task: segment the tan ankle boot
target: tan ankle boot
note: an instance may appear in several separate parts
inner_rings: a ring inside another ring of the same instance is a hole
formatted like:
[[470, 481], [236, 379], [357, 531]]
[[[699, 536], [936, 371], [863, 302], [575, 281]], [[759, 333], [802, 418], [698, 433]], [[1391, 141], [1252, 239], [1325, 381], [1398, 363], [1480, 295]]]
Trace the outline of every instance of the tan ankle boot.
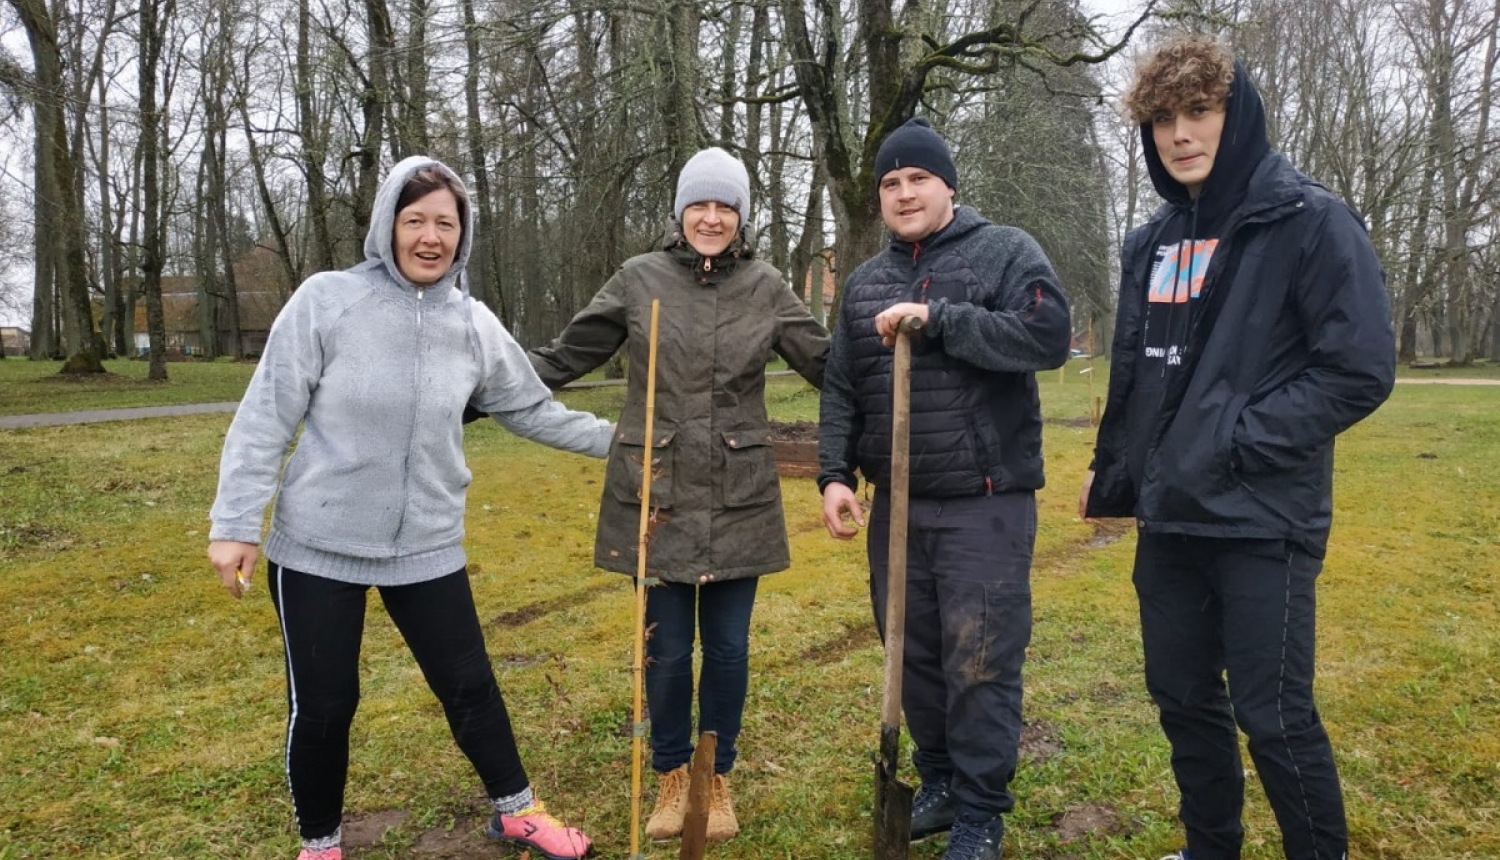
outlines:
[[727, 776], [723, 774], [715, 774], [711, 785], [711, 800], [708, 818], [706, 838], [710, 841], [724, 841], [732, 838], [737, 834], [739, 827], [734, 810]]
[[687, 804], [690, 782], [689, 765], [683, 765], [673, 770], [658, 774], [658, 794], [654, 809], [647, 823], [645, 832], [647, 837], [655, 841], [665, 841], [679, 837], [682, 832]]

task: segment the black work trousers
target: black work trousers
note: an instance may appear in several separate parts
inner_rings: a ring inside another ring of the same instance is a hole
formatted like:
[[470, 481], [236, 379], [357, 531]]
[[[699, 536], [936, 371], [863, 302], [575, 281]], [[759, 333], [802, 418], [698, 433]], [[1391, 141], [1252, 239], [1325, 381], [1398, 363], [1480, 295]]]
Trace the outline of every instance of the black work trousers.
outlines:
[[1347, 829], [1339, 779], [1329, 740], [1314, 703], [1315, 585], [1322, 561], [1283, 541], [1206, 538], [1142, 533], [1139, 540], [1133, 579], [1140, 603], [1147, 687], [1172, 750], [1172, 767], [1181, 795], [1180, 814], [1193, 860], [1236, 860], [1241, 850], [1244, 779], [1237, 729], [1245, 731], [1251, 758], [1281, 830], [1287, 860], [1342, 860], [1347, 850]]
[[[1022, 717], [1022, 669], [1032, 627], [1030, 572], [1036, 529], [1036, 503], [1033, 491], [956, 498], [914, 498], [909, 501], [905, 638], [902, 701], [909, 732], [916, 748], [912, 758], [924, 783], [951, 782], [962, 819], [978, 822], [1012, 810], [1015, 801], [1008, 787], [1015, 774]], [[888, 493], [876, 494], [867, 532], [872, 601], [878, 628], [884, 636], [890, 533]]]

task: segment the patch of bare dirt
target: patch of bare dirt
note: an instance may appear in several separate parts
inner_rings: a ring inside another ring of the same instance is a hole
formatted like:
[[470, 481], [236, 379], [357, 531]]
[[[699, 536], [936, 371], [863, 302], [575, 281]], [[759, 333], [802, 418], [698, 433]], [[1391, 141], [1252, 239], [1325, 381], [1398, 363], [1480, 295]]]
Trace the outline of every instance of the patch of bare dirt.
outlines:
[[[482, 832], [487, 823], [487, 816], [479, 814], [456, 816], [451, 825], [431, 828], [420, 835], [412, 847], [411, 854], [435, 860], [468, 860], [472, 858], [485, 858], [491, 860], [496, 856], [496, 850]], [[529, 856], [529, 852], [521, 852], [523, 857]]]
[[844, 623], [836, 635], [827, 640], [813, 645], [804, 650], [797, 658], [798, 663], [805, 665], [825, 665], [837, 662], [850, 653], [860, 648], [880, 646], [872, 620], [859, 623]]
[[[501, 856], [520, 860], [530, 860], [530, 851], [518, 851], [489, 841], [484, 832], [489, 818], [481, 801], [475, 801], [470, 811], [458, 814], [449, 821], [421, 832], [408, 850], [408, 855], [426, 860], [495, 860]], [[395, 809], [345, 816], [342, 824], [345, 855], [351, 859], [373, 855], [381, 849], [390, 849], [384, 843], [389, 832], [409, 825], [410, 815], [406, 810]]]
[[528, 623], [558, 612], [580, 606], [606, 591], [618, 590], [619, 582], [603, 582], [555, 598], [534, 602], [502, 614], [492, 619], [491, 624], [497, 627], [509, 627]]
[[1060, 753], [1064, 745], [1056, 727], [1044, 721], [1023, 724], [1018, 747], [1019, 757], [1034, 764], [1044, 763]]
[[1103, 804], [1088, 804], [1068, 809], [1057, 816], [1053, 823], [1060, 841], [1071, 842], [1089, 838], [1119, 835], [1127, 831], [1128, 825], [1113, 807]]
[[796, 442], [818, 442], [818, 423], [809, 421], [782, 422], [776, 421], [770, 421], [771, 437], [776, 440]]
[[371, 813], [345, 816], [342, 825], [343, 845], [347, 848], [369, 848], [378, 845], [390, 830], [401, 827], [409, 817], [409, 813], [404, 810], [384, 810]]
[[1099, 549], [1110, 545], [1119, 540], [1129, 532], [1132, 525], [1131, 521], [1127, 519], [1104, 519], [1093, 521], [1094, 536], [1084, 544], [1088, 549]]

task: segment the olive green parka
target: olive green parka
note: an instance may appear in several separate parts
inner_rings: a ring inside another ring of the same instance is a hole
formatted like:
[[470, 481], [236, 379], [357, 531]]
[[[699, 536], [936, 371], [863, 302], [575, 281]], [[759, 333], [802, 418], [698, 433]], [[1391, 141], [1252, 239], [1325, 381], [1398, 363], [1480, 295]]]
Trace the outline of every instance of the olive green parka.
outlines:
[[594, 564], [608, 570], [636, 574], [640, 520], [651, 302], [660, 298], [650, 504], [654, 512], [647, 561], [648, 572], [664, 581], [694, 583], [756, 576], [788, 568], [790, 555], [764, 397], [766, 363], [776, 354], [815, 387], [821, 384], [830, 338], [772, 266], [755, 259], [743, 232], [723, 255], [707, 259], [697, 253], [673, 225], [659, 250], [630, 258], [551, 344], [528, 353], [542, 381], [555, 390], [600, 366], [624, 344], [629, 374], [626, 400], [609, 457], [598, 519]]

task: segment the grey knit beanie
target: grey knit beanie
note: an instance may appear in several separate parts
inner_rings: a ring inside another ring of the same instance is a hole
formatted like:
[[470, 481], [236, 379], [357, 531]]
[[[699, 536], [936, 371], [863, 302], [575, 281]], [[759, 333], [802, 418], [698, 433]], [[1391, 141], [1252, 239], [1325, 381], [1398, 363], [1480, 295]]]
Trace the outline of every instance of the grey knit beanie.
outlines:
[[921, 168], [942, 179], [948, 186], [956, 191], [958, 183], [957, 172], [948, 146], [925, 118], [917, 117], [908, 121], [888, 135], [878, 149], [875, 164], [876, 184], [890, 171], [905, 168]]
[[674, 219], [680, 223], [684, 209], [690, 204], [713, 201], [729, 205], [738, 212], [742, 226], [750, 221], [750, 185], [747, 171], [744, 164], [721, 148], [714, 147], [700, 151], [690, 158], [680, 172], [674, 206]]

